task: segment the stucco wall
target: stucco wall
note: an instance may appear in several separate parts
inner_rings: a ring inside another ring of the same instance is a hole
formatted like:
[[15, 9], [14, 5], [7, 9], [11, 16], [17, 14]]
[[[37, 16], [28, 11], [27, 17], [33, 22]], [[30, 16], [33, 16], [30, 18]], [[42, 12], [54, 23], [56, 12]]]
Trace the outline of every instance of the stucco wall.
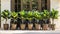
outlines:
[[[11, 9], [11, 3], [10, 5], [11, 1], [12, 0], [1, 0], [1, 11], [6, 10], [4, 9], [11, 10], [10, 7]], [[52, 7], [53, 8], [59, 11], [59, 15], [60, 15], [60, 3], [59, 5], [60, 1], [60, 0], [50, 0], [50, 6], [52, 11]], [[55, 19], [56, 29], [56, 30], [60, 30], [60, 16], [57, 18], [59, 19]], [[1, 26], [3, 29], [2, 25], [3, 27], [3, 23], [6, 21], [1, 21], [2, 26]], [[9, 24], [9, 19], [8, 22]]]
[[[9, 10], [10, 12], [10, 8], [11, 4], [10, 5], [11, 0], [1, 0], [1, 11], [5, 10]], [[1, 29], [3, 29], [3, 25], [5, 22], [5, 20], [3, 19], [1, 19]], [[10, 20], [9, 19], [7, 23], [10, 24]]]
[[[53, 8], [59, 11], [59, 16], [60, 14], [60, 0], [51, 0], [51, 11], [52, 9]], [[56, 18], [54, 22], [56, 25], [56, 30], [60, 30], [60, 15], [57, 20]]]
[[1, 0], [1, 11], [6, 10], [4, 9], [9, 10], [10, 10], [10, 1], [12, 0]]

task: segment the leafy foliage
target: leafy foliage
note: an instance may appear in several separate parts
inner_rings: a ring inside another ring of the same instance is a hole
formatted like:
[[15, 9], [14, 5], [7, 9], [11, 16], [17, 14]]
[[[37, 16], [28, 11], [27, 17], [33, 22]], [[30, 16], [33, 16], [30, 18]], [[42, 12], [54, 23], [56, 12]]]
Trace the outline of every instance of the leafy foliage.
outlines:
[[8, 10], [4, 10], [1, 15], [2, 17], [6, 19], [9, 18], [10, 18], [10, 12]]
[[14, 11], [12, 11], [11, 14], [11, 18], [16, 19], [18, 18], [18, 13]]
[[50, 17], [50, 12], [46, 10], [45, 9], [42, 15], [44, 20], [45, 19], [49, 19]]
[[40, 20], [41, 18], [42, 20], [42, 14], [40, 12], [36, 11], [35, 10], [33, 14], [35, 18]]
[[52, 10], [50, 14], [51, 18], [53, 19], [57, 19], [58, 17], [58, 11], [53, 9]]

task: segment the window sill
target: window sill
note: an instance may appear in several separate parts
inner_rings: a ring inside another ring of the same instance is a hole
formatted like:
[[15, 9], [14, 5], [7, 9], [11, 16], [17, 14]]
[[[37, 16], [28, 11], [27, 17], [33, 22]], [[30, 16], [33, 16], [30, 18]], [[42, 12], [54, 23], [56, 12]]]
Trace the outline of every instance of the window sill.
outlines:
[[60, 31], [54, 30], [55, 31], [49, 30], [50, 31], [44, 30], [0, 30], [0, 33], [23, 33], [21, 34], [25, 33], [23, 34], [32, 33], [30, 34], [34, 33], [32, 34], [37, 33], [35, 34], [42, 33], [59, 33]]

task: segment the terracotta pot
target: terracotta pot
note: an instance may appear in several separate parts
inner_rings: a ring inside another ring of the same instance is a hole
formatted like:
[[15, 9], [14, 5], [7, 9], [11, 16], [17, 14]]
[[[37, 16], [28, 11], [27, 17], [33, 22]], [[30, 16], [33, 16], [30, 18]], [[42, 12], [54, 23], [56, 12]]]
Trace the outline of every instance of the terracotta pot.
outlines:
[[32, 30], [33, 26], [33, 24], [28, 24], [28, 29], [31, 30]]
[[51, 24], [51, 29], [54, 30], [55, 30], [55, 24]]
[[4, 29], [4, 30], [8, 30], [9, 28], [9, 24], [5, 24], [3, 25]]
[[48, 30], [48, 24], [43, 24], [43, 28], [41, 29], [45, 30]]
[[20, 24], [20, 28], [23, 30], [24, 30], [26, 25], [24, 24]]
[[36, 30], [40, 30], [41, 29], [41, 25], [39, 24], [35, 24], [35, 28]]
[[17, 24], [11, 24], [11, 30], [15, 30], [17, 26]]

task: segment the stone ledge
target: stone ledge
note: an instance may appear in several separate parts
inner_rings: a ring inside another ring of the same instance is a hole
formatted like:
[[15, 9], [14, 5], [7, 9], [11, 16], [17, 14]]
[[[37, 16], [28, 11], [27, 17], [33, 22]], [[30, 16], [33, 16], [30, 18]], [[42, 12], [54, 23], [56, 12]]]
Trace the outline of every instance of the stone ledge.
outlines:
[[26, 33], [24, 34], [29, 33], [44, 33], [42, 34], [47, 33], [60, 33], [60, 31], [56, 30], [52, 31], [53, 30], [47, 31], [45, 31], [41, 30], [43, 31], [35, 30], [0, 30], [0, 33]]

